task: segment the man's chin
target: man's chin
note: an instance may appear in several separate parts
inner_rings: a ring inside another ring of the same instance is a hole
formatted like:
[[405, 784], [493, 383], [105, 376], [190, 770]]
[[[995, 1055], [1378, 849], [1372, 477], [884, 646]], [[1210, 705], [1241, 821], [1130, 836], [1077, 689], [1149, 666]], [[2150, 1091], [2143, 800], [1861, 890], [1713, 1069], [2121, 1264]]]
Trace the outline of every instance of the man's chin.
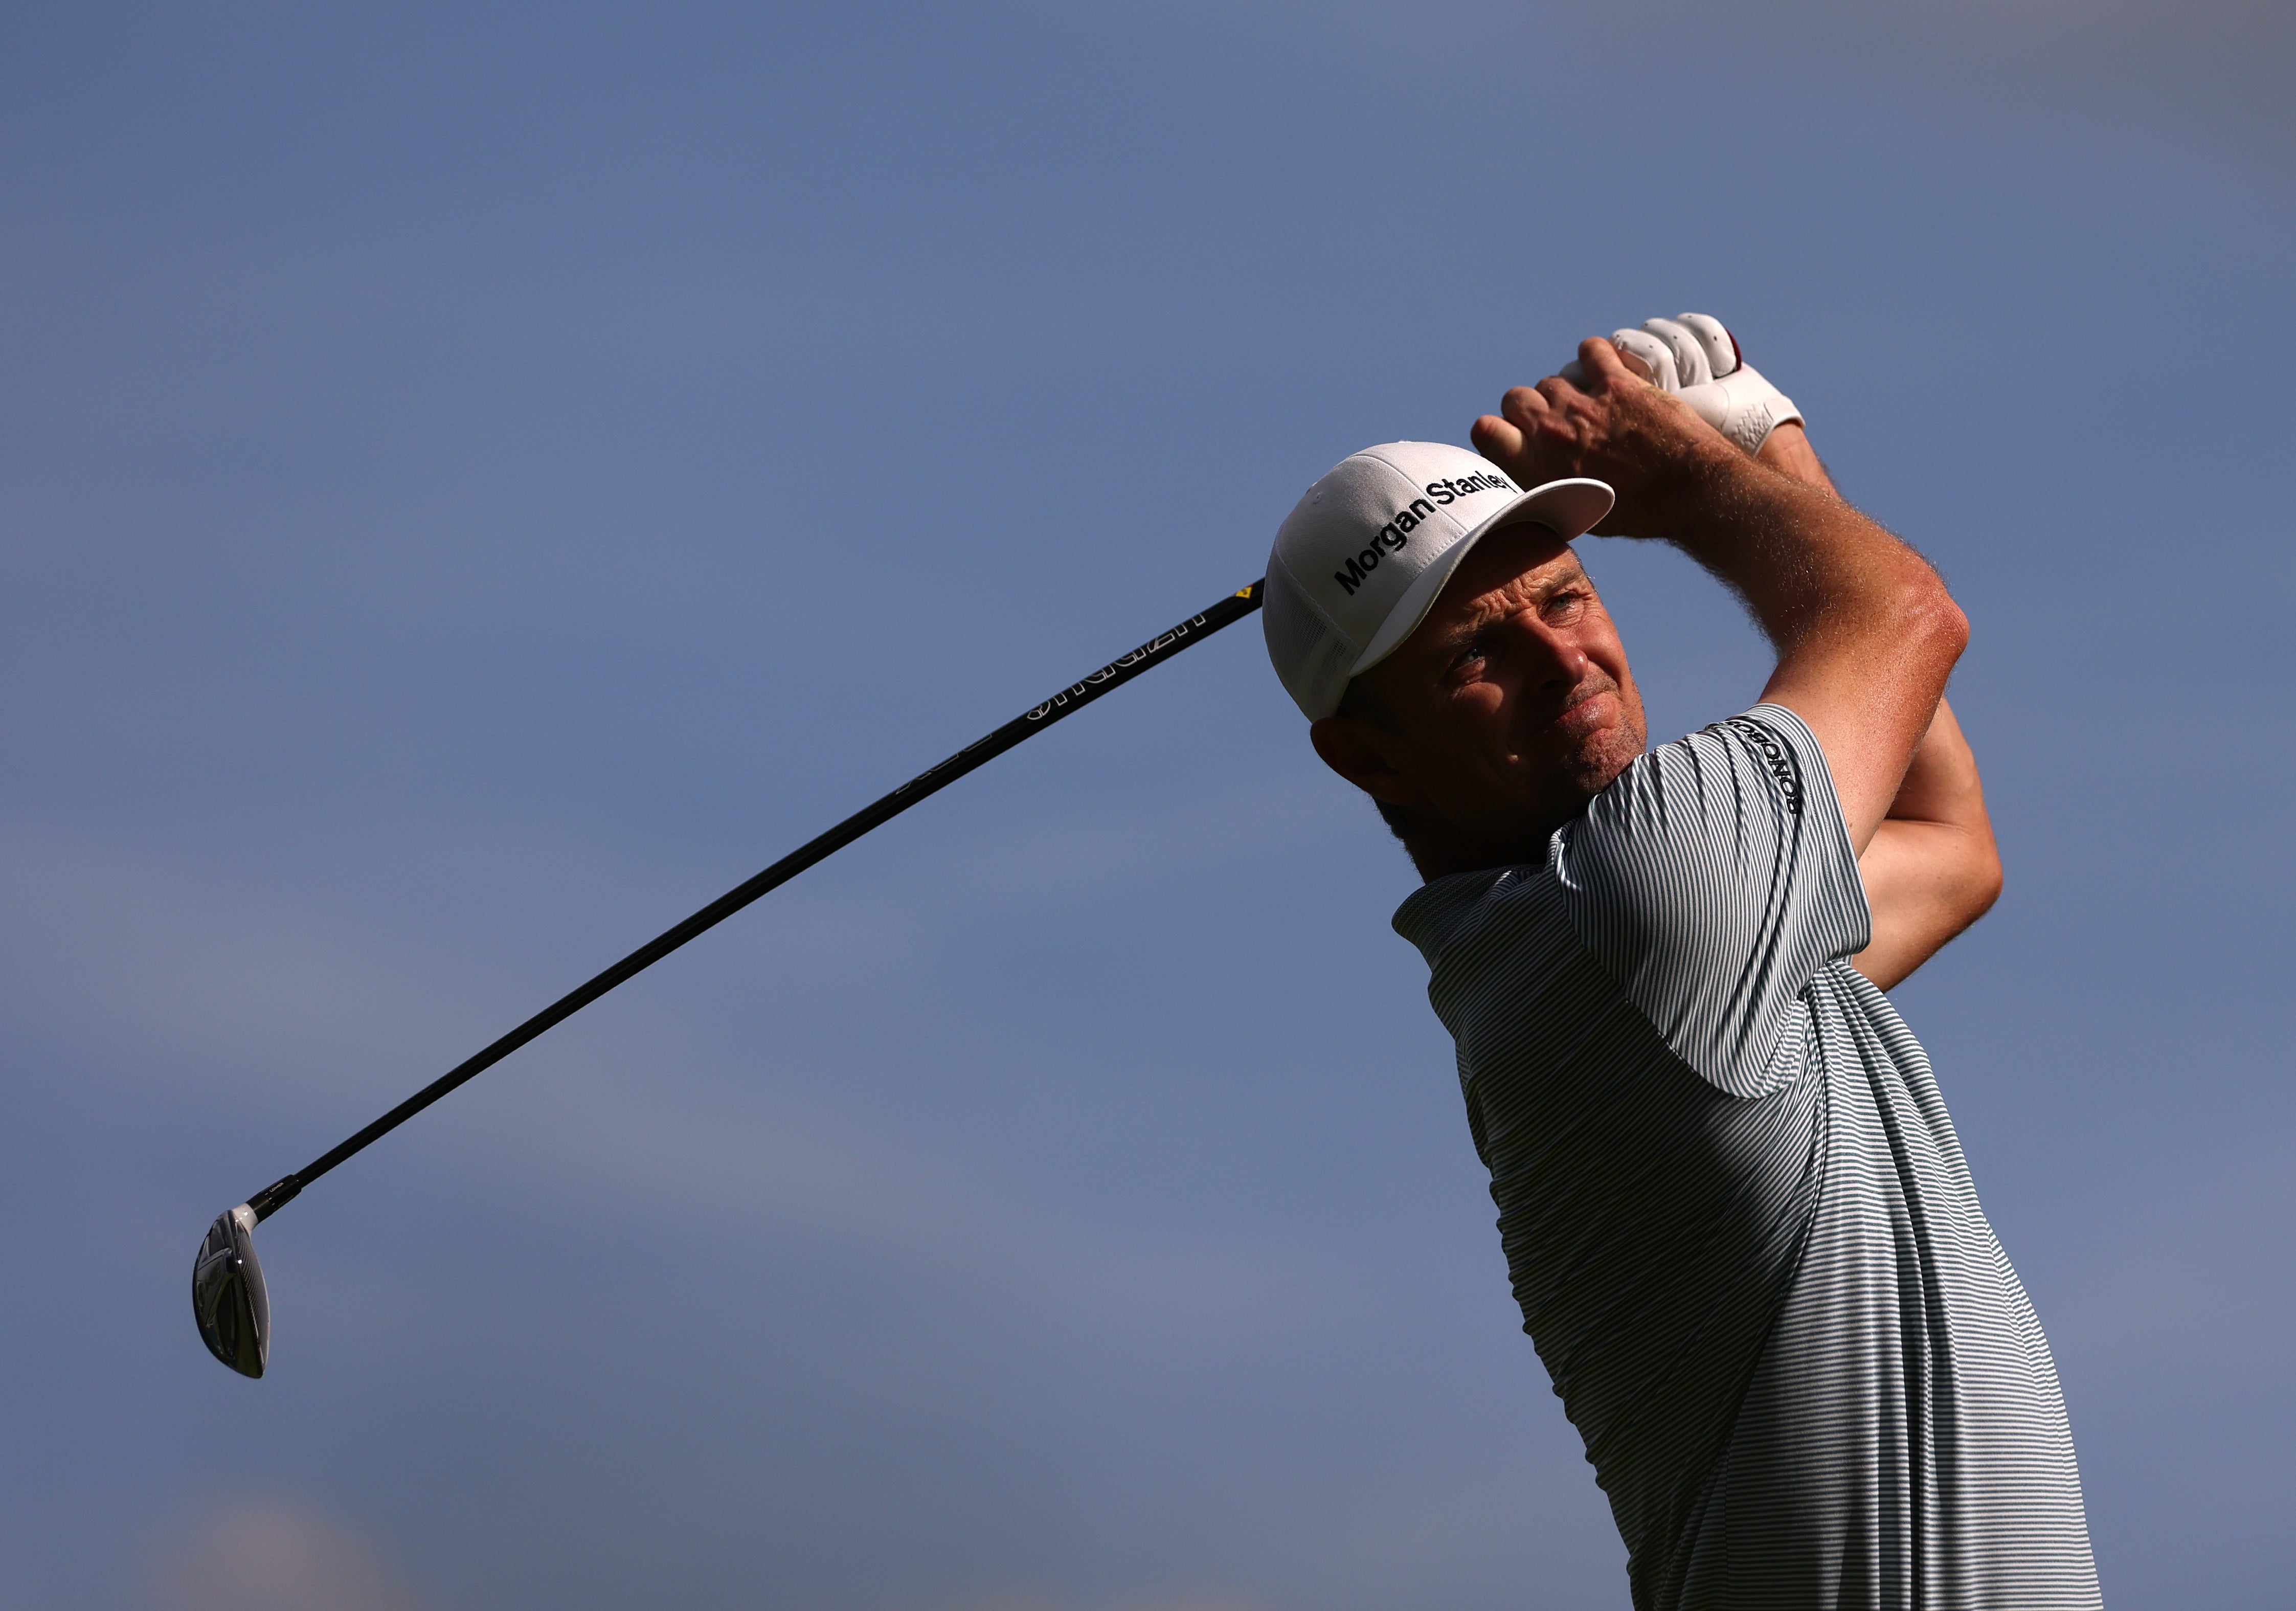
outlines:
[[1604, 695], [1587, 701], [1558, 719], [1541, 736], [1552, 758], [1550, 769], [1568, 777], [1589, 797], [1607, 786], [1643, 751], [1643, 737], [1628, 720], [1628, 713], [1616, 696]]
[[1551, 813], [1562, 820], [1578, 815], [1596, 796], [1605, 790], [1637, 757], [1641, 749], [1632, 734], [1620, 727], [1608, 727], [1566, 749], [1548, 770]]

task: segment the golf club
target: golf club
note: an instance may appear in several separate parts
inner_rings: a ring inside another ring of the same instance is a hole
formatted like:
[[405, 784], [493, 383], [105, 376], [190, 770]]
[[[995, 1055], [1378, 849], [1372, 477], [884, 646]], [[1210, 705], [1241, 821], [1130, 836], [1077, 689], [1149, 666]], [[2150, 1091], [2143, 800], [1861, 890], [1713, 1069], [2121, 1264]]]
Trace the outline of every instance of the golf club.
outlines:
[[1139, 674], [1260, 608], [1262, 582], [1255, 581], [1072, 685], [836, 825], [573, 990], [319, 1157], [215, 1219], [195, 1259], [193, 1296], [199, 1333], [215, 1357], [243, 1376], [260, 1378], [267, 1364], [271, 1323], [267, 1291], [252, 1242], [252, 1229], [324, 1174], [521, 1047], [769, 892], [977, 768]]

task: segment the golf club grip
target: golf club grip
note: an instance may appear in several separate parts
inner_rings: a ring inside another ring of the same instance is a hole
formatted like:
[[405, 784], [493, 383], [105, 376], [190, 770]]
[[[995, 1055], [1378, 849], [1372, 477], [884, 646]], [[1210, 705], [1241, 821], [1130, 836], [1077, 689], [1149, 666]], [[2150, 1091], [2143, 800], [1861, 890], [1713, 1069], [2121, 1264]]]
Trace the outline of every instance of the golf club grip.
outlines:
[[1255, 581], [1049, 698], [816, 837], [565, 995], [299, 1171], [274, 1183], [247, 1201], [258, 1221], [294, 1197], [303, 1188], [518, 1048], [767, 893], [961, 777], [1147, 670], [1260, 608], [1263, 583]]

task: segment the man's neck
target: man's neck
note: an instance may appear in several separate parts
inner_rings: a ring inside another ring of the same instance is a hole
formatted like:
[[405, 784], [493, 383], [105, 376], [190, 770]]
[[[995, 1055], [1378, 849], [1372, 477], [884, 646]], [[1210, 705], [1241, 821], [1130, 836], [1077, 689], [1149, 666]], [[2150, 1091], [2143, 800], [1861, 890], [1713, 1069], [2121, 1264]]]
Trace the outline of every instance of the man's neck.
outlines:
[[1447, 834], [1412, 834], [1405, 840], [1405, 849], [1424, 884], [1452, 875], [1544, 861], [1554, 830], [1562, 825], [1558, 822], [1526, 836], [1512, 836], [1504, 842]]

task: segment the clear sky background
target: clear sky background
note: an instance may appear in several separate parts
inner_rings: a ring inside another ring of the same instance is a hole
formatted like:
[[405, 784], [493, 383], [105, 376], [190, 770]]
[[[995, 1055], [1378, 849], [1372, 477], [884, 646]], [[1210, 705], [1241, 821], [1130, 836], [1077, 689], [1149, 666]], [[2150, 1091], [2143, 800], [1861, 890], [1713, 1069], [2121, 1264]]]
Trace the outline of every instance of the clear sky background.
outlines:
[[[0, 1204], [18, 1249], [1, 1392], [0, 1601], [37, 1611], [532, 1611], [671, 1604], [701, 1611], [1463, 1611], [1624, 1607], [1622, 1548], [1518, 1320], [1421, 962], [1386, 925], [1413, 879], [1371, 812], [1318, 767], [1249, 626], [1210, 642], [805, 876], [342, 1170], [264, 1228], [277, 1322], [273, 1376], [251, 1385], [206, 1357], [184, 1300], [203, 1226], [642, 939], [948, 751], [1259, 573], [1274, 526], [1309, 480], [1369, 441], [1444, 439], [1593, 333], [1686, 308], [1718, 313], [1801, 407], [1846, 492], [1939, 561], [1975, 623], [1952, 696], [1985, 764], [2009, 872], [2000, 908], [1900, 992], [2060, 1362], [2110, 1605], [2281, 1608], [2295, 1570], [2296, 1097], [2286, 1038], [2290, 853], [2296, 32], [2285, 6], [2021, 4], [1603, 7], [1599, 21], [1536, 5], [8, 6], [0, 51]], [[1765, 658], [1719, 589], [1672, 554], [1588, 541], [1664, 738], [1751, 703]]]

